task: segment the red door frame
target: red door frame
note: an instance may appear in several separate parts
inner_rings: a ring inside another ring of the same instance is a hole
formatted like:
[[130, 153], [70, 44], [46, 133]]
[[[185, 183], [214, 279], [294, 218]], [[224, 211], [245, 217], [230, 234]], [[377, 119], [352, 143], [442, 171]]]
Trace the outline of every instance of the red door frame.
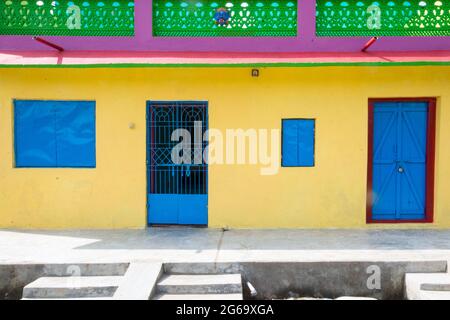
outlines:
[[[436, 98], [370, 98], [368, 101], [368, 151], [367, 174], [367, 193], [366, 216], [366, 223], [433, 223], [434, 199], [434, 187], [435, 153], [436, 110]], [[373, 177], [372, 173], [373, 161], [373, 151], [374, 103], [377, 102], [401, 102], [405, 101], [426, 102], [428, 103], [427, 137], [426, 152], [426, 193], [425, 218], [420, 220], [376, 220], [372, 219], [372, 181]]]

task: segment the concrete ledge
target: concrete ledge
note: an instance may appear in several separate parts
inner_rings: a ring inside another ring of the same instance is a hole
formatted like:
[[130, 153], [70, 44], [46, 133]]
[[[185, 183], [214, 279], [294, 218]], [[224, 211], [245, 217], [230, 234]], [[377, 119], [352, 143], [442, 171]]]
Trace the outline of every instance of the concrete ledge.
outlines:
[[204, 275], [194, 275], [191, 274], [187, 275], [165, 275], [157, 285], [157, 289], [159, 293], [168, 294], [231, 294], [242, 293], [242, 280], [240, 274], [226, 274]]
[[427, 274], [420, 273], [416, 274], [405, 274], [405, 295], [408, 300], [450, 300], [450, 274], [446, 273], [438, 274], [440, 273]]
[[242, 294], [159, 294], [152, 300], [243, 300], [243, 298]]
[[108, 297], [112, 297], [114, 293], [122, 282], [123, 277], [119, 276], [102, 276], [72, 277], [42, 277], [25, 286], [23, 292], [23, 298], [81, 298]]
[[[203, 263], [164, 263], [165, 272], [175, 274], [196, 274], [235, 273], [242, 274], [244, 286], [244, 297], [251, 299], [286, 299], [293, 293], [305, 297], [317, 297], [336, 298], [344, 296], [365, 297], [380, 299], [404, 299], [404, 280], [407, 273], [445, 273], [447, 269], [447, 260], [419, 261], [356, 261], [280, 262], [257, 262]], [[375, 273], [379, 272], [380, 288], [368, 285], [369, 278]], [[250, 296], [246, 283], [250, 282], [257, 292], [256, 296]]]

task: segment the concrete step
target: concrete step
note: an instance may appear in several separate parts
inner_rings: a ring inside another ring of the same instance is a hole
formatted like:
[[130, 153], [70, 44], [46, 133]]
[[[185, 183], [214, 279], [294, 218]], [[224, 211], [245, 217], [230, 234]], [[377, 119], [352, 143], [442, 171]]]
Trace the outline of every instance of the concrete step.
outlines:
[[193, 262], [187, 263], [164, 263], [164, 269], [165, 273], [170, 274], [203, 274], [201, 275], [210, 274], [233, 274], [240, 273], [242, 268], [239, 263], [225, 262], [218, 263], [212, 262], [201, 262], [197, 263]]
[[368, 297], [352, 296], [343, 296], [339, 297], [333, 300], [377, 300], [376, 298]]
[[52, 277], [59, 276], [120, 276], [124, 275], [127, 270], [129, 266], [129, 263], [79, 263], [75, 264], [47, 264], [43, 266], [43, 271], [40, 276]]
[[242, 282], [240, 274], [217, 274], [215, 275], [164, 275], [158, 283], [157, 286], [157, 292], [167, 294], [235, 294], [233, 293], [242, 294]]
[[59, 300], [111, 300], [114, 298], [110, 297], [87, 297], [89, 298], [84, 297], [82, 298], [22, 298], [21, 300]]
[[41, 277], [24, 287], [23, 292], [23, 298], [84, 298], [107, 297], [112, 297], [119, 286], [123, 281], [123, 277], [119, 276], [95, 276], [75, 277]]
[[450, 273], [406, 273], [405, 276], [405, 295], [408, 300], [450, 300]]
[[242, 293], [238, 293], [234, 294], [160, 294], [156, 296], [155, 296], [154, 300], [243, 300], [243, 298]]

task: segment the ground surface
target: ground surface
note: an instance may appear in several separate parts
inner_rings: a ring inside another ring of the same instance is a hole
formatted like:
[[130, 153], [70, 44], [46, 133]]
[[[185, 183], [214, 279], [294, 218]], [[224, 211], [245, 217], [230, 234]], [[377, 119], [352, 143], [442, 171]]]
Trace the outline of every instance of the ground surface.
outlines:
[[419, 260], [450, 260], [450, 230], [232, 230], [224, 232], [218, 229], [184, 228], [151, 228], [144, 230], [122, 230], [106, 231], [102, 230], [42, 231], [24, 231], [0, 230], [0, 264], [24, 263], [117, 262], [149, 261], [174, 262], [292, 261], [353, 261], [357, 260], [386, 261]]

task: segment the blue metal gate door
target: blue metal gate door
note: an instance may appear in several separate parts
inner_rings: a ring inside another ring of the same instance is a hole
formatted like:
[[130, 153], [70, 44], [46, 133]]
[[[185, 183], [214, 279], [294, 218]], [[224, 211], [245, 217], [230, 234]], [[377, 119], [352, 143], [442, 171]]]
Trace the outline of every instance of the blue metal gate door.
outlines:
[[[203, 157], [203, 153], [207, 145], [207, 141], [203, 141], [203, 136], [208, 127], [207, 102], [149, 102], [147, 119], [148, 127], [148, 206], [148, 223], [153, 224], [170, 224], [207, 225], [208, 220], [207, 213], [208, 166]], [[179, 137], [179, 132], [184, 133], [183, 137]], [[185, 141], [185, 134], [190, 138]], [[181, 164], [179, 158], [183, 158]], [[174, 155], [179, 157], [174, 159]]]
[[428, 104], [424, 102], [376, 102], [374, 106], [373, 177], [373, 203], [372, 212], [374, 220], [421, 220], [425, 218], [426, 175], [426, 151]]

